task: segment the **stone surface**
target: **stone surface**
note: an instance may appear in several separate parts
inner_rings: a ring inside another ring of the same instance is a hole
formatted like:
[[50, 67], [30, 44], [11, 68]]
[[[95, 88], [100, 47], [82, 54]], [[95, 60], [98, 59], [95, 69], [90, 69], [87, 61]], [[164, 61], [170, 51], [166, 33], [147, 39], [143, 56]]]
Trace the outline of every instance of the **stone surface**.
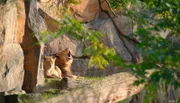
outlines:
[[124, 16], [121, 14], [117, 15], [119, 16], [113, 18], [113, 20], [114, 24], [121, 33], [121, 35], [123, 35], [127, 36], [131, 38], [133, 38], [133, 29], [132, 22], [128, 17]]
[[[40, 42], [39, 41], [41, 37], [41, 34], [38, 32], [44, 31], [42, 30], [47, 30], [47, 27], [45, 22], [43, 18], [38, 11], [40, 8], [39, 4], [34, 0], [30, 0], [32, 1], [30, 2], [27, 1], [25, 5], [26, 6], [26, 10], [27, 20], [25, 27], [25, 33], [22, 44], [21, 46], [22, 46], [24, 53], [25, 60], [24, 61], [24, 67], [25, 73], [23, 86], [23, 90], [24, 90], [27, 92], [33, 92], [34, 89], [39, 85], [43, 85], [44, 83], [44, 79], [43, 62], [43, 54], [44, 44]], [[39, 33], [40, 34], [35, 34], [34, 36], [34, 33]], [[39, 46], [38, 44], [39, 42]]]
[[19, 43], [22, 43], [24, 34], [25, 30], [24, 32], [25, 28], [25, 19], [26, 21], [25, 9], [24, 2], [20, 0], [15, 1], [18, 3], [16, 3], [17, 9], [17, 19], [16, 28], [16, 32], [15, 41]]
[[81, 102], [86, 103], [114, 103], [127, 98], [131, 96], [140, 92], [144, 87], [143, 85], [135, 86], [132, 85], [132, 84], [136, 79], [135, 77], [128, 73], [117, 73], [119, 74], [115, 74], [102, 79], [103, 80], [98, 80], [90, 84], [80, 88], [76, 88], [70, 91], [67, 91], [53, 98], [49, 99], [46, 101], [40, 101], [43, 103], [49, 102], [53, 102], [74, 103], [78, 102], [77, 103]]
[[55, 19], [60, 19], [60, 18], [62, 15], [60, 11], [61, 11], [63, 6], [61, 1], [63, 0], [39, 0], [39, 2], [43, 11], [52, 18]]
[[72, 9], [73, 16], [78, 20], [84, 22], [88, 22], [94, 20], [96, 18], [97, 18], [98, 15], [100, 10], [98, 0], [79, 0], [80, 3], [76, 4], [68, 4], [67, 6], [71, 11]]
[[130, 53], [132, 55], [132, 59], [133, 63], [142, 63], [143, 61], [143, 59], [142, 55], [138, 50], [136, 46], [138, 44], [132, 40], [131, 39], [126, 37], [122, 35], [121, 38], [124, 43], [124, 45], [125, 45], [127, 49]]
[[110, 17], [114, 17], [115, 16], [111, 10], [107, 2], [105, 1], [107, 0], [100, 0], [101, 2], [101, 7], [102, 11], [106, 11]]
[[23, 56], [23, 52], [19, 44], [10, 43], [5, 45], [4, 46], [4, 47], [0, 49], [3, 49], [3, 53], [1, 54], [0, 55], [0, 69], [1, 67], [0, 72], [0, 92], [5, 91], [7, 91], [15, 88], [20, 89], [21, 89], [23, 81], [24, 72], [23, 67], [24, 58]]
[[132, 60], [132, 56], [131, 55], [128, 51], [124, 45], [123, 41], [121, 39], [118, 35], [118, 32], [113, 24], [112, 20], [110, 19], [98, 19], [92, 22], [87, 25], [88, 27], [95, 30], [100, 31], [105, 35], [105, 40], [103, 40], [103, 42], [106, 46], [111, 47], [115, 49], [118, 55], [119, 55], [126, 61], [130, 62]]
[[[24, 34], [23, 28], [19, 28], [18, 24], [24, 25], [25, 17], [24, 9], [21, 9], [16, 6], [18, 6], [24, 8], [24, 3], [23, 1], [11, 2], [8, 0], [6, 4], [4, 5], [0, 5], [0, 11], [1, 15], [0, 16], [0, 20], [1, 24], [0, 25], [0, 92], [4, 91], [8, 91], [14, 89], [21, 89], [23, 83], [24, 71], [23, 66], [24, 62], [24, 58], [22, 49], [19, 43], [21, 43], [22, 37]], [[19, 32], [20, 30], [21, 32], [21, 33]]]
[[87, 59], [74, 59], [74, 60], [71, 67], [73, 74], [78, 76], [82, 76], [97, 77], [103, 77], [117, 73], [125, 71], [126, 71], [128, 70], [121, 67], [117, 67], [113, 65], [112, 64], [106, 67], [104, 68], [106, 69], [94, 68], [88, 68], [88, 64], [89, 60]]
[[64, 35], [60, 37], [59, 37], [56, 39], [52, 41], [46, 45], [44, 51], [45, 55], [49, 55], [57, 53], [57, 52], [65, 50], [67, 48], [69, 48], [72, 54], [73, 55], [78, 56], [82, 56], [82, 51], [84, 46], [81, 42], [74, 39], [69, 35]]
[[51, 17], [57, 20], [58, 18], [59, 20], [62, 16], [62, 14], [60, 13], [63, 7], [64, 6], [65, 6], [70, 9], [70, 10], [75, 18], [80, 21], [84, 22], [88, 22], [93, 20], [98, 17], [99, 12], [100, 8], [99, 10], [99, 5], [98, 0], [76, 0], [79, 2], [77, 3], [68, 3], [64, 0], [63, 1], [65, 1], [64, 5], [62, 2], [62, 1], [51, 0], [41, 0], [39, 1], [42, 7], [43, 11], [45, 11], [45, 13], [46, 13]]

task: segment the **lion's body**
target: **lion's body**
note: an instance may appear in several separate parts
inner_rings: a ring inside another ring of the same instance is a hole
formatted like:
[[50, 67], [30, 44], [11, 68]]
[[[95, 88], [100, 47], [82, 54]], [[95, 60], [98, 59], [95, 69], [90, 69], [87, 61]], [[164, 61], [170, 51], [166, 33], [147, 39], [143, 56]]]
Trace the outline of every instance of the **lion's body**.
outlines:
[[46, 77], [53, 78], [62, 78], [62, 73], [58, 66], [55, 66], [55, 62], [56, 58], [52, 56], [46, 56], [44, 59], [44, 73]]

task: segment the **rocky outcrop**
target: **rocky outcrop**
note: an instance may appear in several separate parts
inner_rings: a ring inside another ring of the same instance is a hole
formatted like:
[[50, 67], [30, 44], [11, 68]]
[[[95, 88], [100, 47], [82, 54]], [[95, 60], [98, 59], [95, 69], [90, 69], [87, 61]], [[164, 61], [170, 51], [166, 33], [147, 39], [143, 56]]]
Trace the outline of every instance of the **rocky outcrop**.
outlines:
[[32, 91], [36, 89], [36, 86], [45, 84], [44, 83], [43, 60], [43, 54], [44, 44], [39, 41], [41, 37], [40, 31], [47, 30], [47, 26], [43, 18], [38, 11], [40, 8], [38, 4], [35, 0], [31, 0], [30, 5], [29, 2], [26, 2], [25, 7], [26, 5], [26, 11], [27, 21], [25, 27], [25, 35], [23, 39], [22, 46], [24, 54], [25, 59], [24, 62], [24, 67], [25, 73], [23, 86], [23, 90], [24, 90], [27, 92], [34, 92]]
[[117, 28], [120, 32], [121, 30], [121, 35], [123, 35], [127, 36], [131, 38], [133, 38], [133, 31], [132, 20], [131, 22], [130, 18], [127, 17], [122, 15], [123, 14], [117, 13], [120, 14], [116, 16], [118, 17], [114, 17], [113, 20], [114, 24]]
[[98, 17], [99, 11], [100, 11], [99, 4], [98, 0], [79, 0], [79, 3], [75, 4], [71, 4], [67, 5], [68, 9], [69, 7], [72, 12], [75, 18], [80, 21], [85, 22], [93, 21], [94, 19]]
[[111, 19], [97, 19], [97, 20], [88, 24], [88, 27], [95, 30], [100, 31], [105, 35], [105, 40], [103, 42], [106, 46], [114, 48], [119, 56], [120, 56], [126, 61], [130, 62], [132, 59], [131, 55], [130, 54], [125, 47], [123, 42], [119, 36], [118, 37], [118, 32], [113, 23]]
[[73, 36], [68, 35], [65, 35], [61, 36], [52, 41], [47, 44], [46, 45], [44, 50], [45, 54], [45, 55], [49, 55], [57, 53], [57, 52], [65, 50], [67, 48], [69, 48], [72, 54], [76, 56], [82, 56], [82, 51], [84, 46], [82, 42], [81, 44], [81, 42], [76, 40], [71, 37]]
[[[114, 103], [122, 100], [135, 94], [140, 92], [144, 87], [143, 85], [137, 86], [135, 86], [131, 85], [136, 78], [130, 74], [128, 73], [119, 73], [111, 76], [106, 77], [100, 80], [96, 80], [92, 81], [93, 80], [74, 80], [74, 82], [70, 82], [73, 80], [68, 80], [68, 89], [71, 89], [67, 91], [65, 90], [55, 92], [57, 91], [55, 91], [52, 93], [48, 93], [52, 95], [52, 96], [47, 99], [46, 100], [42, 93], [42, 95], [38, 93], [36, 94], [32, 94], [24, 95], [17, 97], [20, 103], [23, 103], [25, 99], [26, 101], [28, 98], [28, 101], [40, 103], [60, 103], [58, 102], [67, 103], [81, 103], [79, 102], [88, 103], [106, 103], [106, 102], [110, 103]], [[83, 84], [79, 85], [77, 84], [81, 82]], [[87, 81], [88, 81], [90, 82], [88, 83]], [[74, 85], [71, 84], [75, 83], [74, 84]], [[85, 83], [82, 82], [84, 81]]]
[[[74, 4], [75, 3], [66, 3], [69, 1], [64, 0], [60, 1], [46, 0], [40, 0], [40, 4], [41, 4], [44, 11], [49, 15], [54, 18], [59, 19], [60, 19], [61, 15], [62, 15], [61, 12], [62, 7], [65, 6], [71, 11], [73, 16], [78, 20], [82, 22], [87, 22], [92, 21], [98, 17], [100, 9], [99, 7], [99, 3], [98, 0], [76, 0], [78, 1]], [[63, 3], [62, 5], [63, 1], [65, 1], [64, 4]]]
[[0, 14], [1, 12], [0, 19], [0, 23], [1, 21], [0, 28], [0, 92], [7, 91], [15, 88], [17, 89], [21, 89], [23, 83], [24, 71], [23, 67], [24, 63], [24, 60], [23, 51], [19, 43], [23, 42], [22, 41], [22, 38], [24, 34], [25, 14], [24, 7], [24, 3], [23, 1], [11, 2], [9, 0], [5, 3], [7, 4], [0, 4]]

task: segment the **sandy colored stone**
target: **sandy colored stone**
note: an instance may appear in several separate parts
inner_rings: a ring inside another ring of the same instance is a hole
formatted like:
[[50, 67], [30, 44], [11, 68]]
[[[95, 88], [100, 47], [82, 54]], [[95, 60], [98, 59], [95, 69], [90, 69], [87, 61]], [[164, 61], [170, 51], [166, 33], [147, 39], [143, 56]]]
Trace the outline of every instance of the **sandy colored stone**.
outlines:
[[[20, 1], [16, 2], [11, 2], [7, 1], [6, 4], [2, 5], [0, 5], [0, 14], [1, 12], [0, 19], [0, 23], [1, 21], [0, 28], [0, 76], [0, 92], [12, 90], [10, 89], [21, 89], [23, 83], [24, 71], [23, 67], [24, 61], [23, 51], [19, 43], [20, 43], [20, 40], [22, 40], [22, 35], [24, 35], [24, 34], [23, 30], [20, 35], [19, 32], [15, 32], [18, 30], [21, 30], [25, 28], [20, 28], [16, 26], [19, 22], [18, 20], [20, 20], [24, 21], [24, 16], [23, 18], [19, 18], [18, 15], [18, 6], [16, 5], [20, 5], [23, 6], [23, 2]], [[22, 15], [24, 15], [24, 14], [22, 11]], [[19, 38], [19, 40], [15, 39], [18, 38]], [[21, 10], [23, 11], [25, 10]], [[22, 24], [23, 26], [23, 23]]]
[[68, 4], [67, 6], [72, 12], [75, 18], [80, 21], [84, 22], [88, 22], [94, 20], [98, 15], [100, 10], [98, 0], [79, 0], [80, 3], [76, 4]]
[[19, 43], [22, 43], [24, 34], [25, 32], [25, 19], [26, 21], [25, 7], [24, 1], [20, 0], [18, 0], [16, 1], [17, 9], [17, 18], [16, 22], [17, 20], [16, 27], [16, 32], [15, 41]]

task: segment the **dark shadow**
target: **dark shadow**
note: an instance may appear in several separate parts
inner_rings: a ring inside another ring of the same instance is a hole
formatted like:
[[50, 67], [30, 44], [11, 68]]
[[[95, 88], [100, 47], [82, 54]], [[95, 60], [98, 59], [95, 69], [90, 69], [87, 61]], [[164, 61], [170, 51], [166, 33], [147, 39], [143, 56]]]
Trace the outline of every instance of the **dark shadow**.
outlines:
[[18, 103], [18, 95], [8, 95], [6, 96], [5, 97], [5, 103]]
[[6, 5], [7, 0], [0, 0], [0, 4], [4, 5], [5, 3]]

